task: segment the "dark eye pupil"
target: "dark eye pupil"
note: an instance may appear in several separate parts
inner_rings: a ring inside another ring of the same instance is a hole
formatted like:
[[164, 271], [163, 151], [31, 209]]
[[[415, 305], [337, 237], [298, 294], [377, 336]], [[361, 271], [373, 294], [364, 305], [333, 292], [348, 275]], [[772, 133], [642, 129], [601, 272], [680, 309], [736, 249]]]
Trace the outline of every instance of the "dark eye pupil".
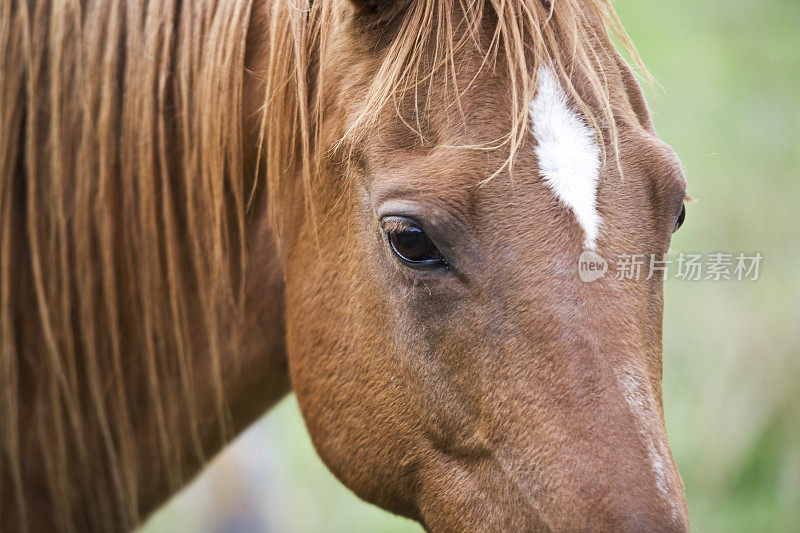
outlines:
[[681, 210], [676, 221], [675, 227], [673, 231], [674, 232], [676, 231], [683, 225], [686, 215], [685, 205], [682, 205]]
[[427, 236], [420, 228], [412, 226], [411, 226], [394, 231], [389, 234], [390, 241], [396, 253], [404, 259], [411, 261], [423, 261], [432, 259], [436, 259], [437, 252], [431, 241]]

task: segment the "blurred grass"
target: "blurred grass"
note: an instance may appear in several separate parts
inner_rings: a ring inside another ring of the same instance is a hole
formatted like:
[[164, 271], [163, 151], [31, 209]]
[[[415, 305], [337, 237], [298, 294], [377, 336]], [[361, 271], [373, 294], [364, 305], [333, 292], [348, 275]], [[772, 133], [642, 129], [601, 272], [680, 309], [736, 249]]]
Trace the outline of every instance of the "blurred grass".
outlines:
[[[759, 281], [752, 282], [705, 282], [667, 281], [664, 332], [664, 401], [668, 433], [686, 488], [693, 528], [699, 532], [800, 531], [800, 221], [800, 2], [796, 0], [672, 0], [619, 0], [614, 3], [639, 52], [660, 84], [651, 103], [658, 132], [681, 155], [695, 202], [689, 206], [686, 224], [673, 240], [673, 252], [760, 252], [764, 257]], [[420, 531], [419, 527], [358, 500], [329, 474], [312, 449], [293, 398], [287, 399], [210, 467], [208, 472], [155, 516], [143, 531], [246, 531], [256, 528], [274, 531]], [[235, 523], [221, 518], [232, 511], [240, 518]]]
[[668, 433], [685, 484], [693, 527], [698, 532], [800, 531], [800, 222], [800, 4], [797, 0], [664, 2], [620, 0], [615, 5], [646, 63], [663, 87], [652, 102], [656, 127], [664, 140], [674, 147], [683, 160], [691, 195], [698, 200], [688, 206], [687, 221], [672, 243], [673, 252], [760, 252], [764, 257], [758, 282], [666, 282], [664, 335], [664, 402]]

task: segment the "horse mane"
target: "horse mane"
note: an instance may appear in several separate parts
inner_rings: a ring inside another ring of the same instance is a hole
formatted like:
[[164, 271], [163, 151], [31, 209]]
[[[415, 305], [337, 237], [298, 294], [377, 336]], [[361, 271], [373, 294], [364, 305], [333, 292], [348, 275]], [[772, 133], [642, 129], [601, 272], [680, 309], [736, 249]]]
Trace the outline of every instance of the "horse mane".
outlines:
[[[459, 113], [465, 87], [457, 86], [458, 52], [472, 45], [484, 55], [481, 70], [501, 67], [508, 76], [513, 106], [507, 135], [491, 145], [470, 147], [492, 150], [505, 147], [507, 155], [491, 179], [505, 169], [511, 171], [515, 156], [528, 130], [528, 105], [535, 92], [536, 73], [542, 64], [552, 68], [601, 140], [607, 135], [620, 173], [619, 140], [602, 61], [595, 49], [599, 38], [614, 37], [652, 88], [652, 79], [616, 14], [610, 0], [402, 0], [383, 14], [362, 16], [356, 31], [364, 33], [373, 29], [378, 38], [370, 47], [381, 51], [383, 59], [369, 86], [361, 111], [332, 149], [355, 144], [379, 119], [386, 106], [393, 106], [400, 117], [400, 102], [411, 95], [417, 117], [424, 116], [436, 92], [453, 96], [452, 113]], [[281, 235], [278, 207], [297, 201], [296, 176], [302, 176], [305, 204], [313, 216], [310, 200], [314, 176], [325, 154], [319, 150], [324, 109], [321, 97], [326, 81], [312, 62], [323, 55], [332, 35], [351, 5], [320, 1], [294, 0], [287, 2], [273, 2], [270, 18], [270, 58], [265, 76], [267, 88], [262, 124], [262, 159], [266, 172], [273, 222]], [[573, 74], [578, 71], [588, 79], [588, 106], [586, 94], [580, 95], [573, 82]], [[421, 139], [425, 136], [413, 123], [405, 122]], [[482, 40], [482, 28], [491, 27], [490, 38]], [[600, 142], [604, 164], [606, 160], [605, 142]]]
[[[162, 473], [175, 488], [184, 478], [180, 433], [189, 426], [196, 461], [204, 461], [199, 402], [194, 386], [199, 363], [211, 378], [220, 436], [225, 439], [230, 425], [221, 380], [222, 332], [233, 330], [241, 315], [246, 254], [246, 212], [258, 187], [245, 178], [242, 105], [246, 37], [252, 1], [102, 0], [40, 1], [3, 2], [0, 12], [0, 394], [0, 513], [14, 513], [23, 529], [42, 493], [63, 529], [115, 529], [134, 526], [140, 519], [143, 459], [134, 444], [140, 435], [154, 435]], [[535, 69], [549, 61], [598, 132], [609, 131], [616, 144], [616, 130], [599, 58], [590, 45], [594, 18], [618, 30], [624, 44], [637, 57], [607, 0], [407, 0], [387, 24], [392, 31], [362, 112], [340, 141], [355, 140], [378, 120], [378, 111], [422, 87], [433, 91], [434, 70], [455, 84], [456, 58], [464, 46], [475, 46], [484, 53], [486, 68], [502, 65], [508, 71], [514, 104], [509, 133], [499, 144], [507, 147], [509, 169], [526, 130], [527, 105], [535, 91]], [[279, 208], [301, 200], [309, 207], [314, 175], [321, 159], [322, 92], [326, 82], [314, 64], [327, 48], [336, 21], [349, 6], [327, 1], [273, 1], [268, 7], [267, 58], [262, 77], [265, 92], [259, 139], [259, 175], [265, 175], [270, 213], [280, 232]], [[572, 85], [570, 73], [576, 63], [583, 68], [602, 113], [596, 118]], [[484, 22], [493, 25], [488, 43], [479, 38]], [[46, 486], [29, 486], [34, 473]], [[559, 52], [567, 52], [575, 61], [567, 65]]]
[[[0, 11], [0, 339], [0, 512], [25, 529], [33, 514], [50, 508], [64, 530], [131, 528], [140, 518], [142, 459], [134, 444], [138, 435], [154, 435], [163, 475], [177, 488], [184, 474], [179, 432], [189, 426], [197, 459], [204, 460], [200, 414], [194, 385], [199, 365], [212, 380], [220, 434], [229, 432], [220, 371], [221, 331], [235, 324], [241, 309], [245, 245], [245, 192], [242, 145], [242, 96], [245, 44], [251, 1], [110, 0], [52, 1], [3, 2]], [[30, 486], [33, 473], [47, 486]]]

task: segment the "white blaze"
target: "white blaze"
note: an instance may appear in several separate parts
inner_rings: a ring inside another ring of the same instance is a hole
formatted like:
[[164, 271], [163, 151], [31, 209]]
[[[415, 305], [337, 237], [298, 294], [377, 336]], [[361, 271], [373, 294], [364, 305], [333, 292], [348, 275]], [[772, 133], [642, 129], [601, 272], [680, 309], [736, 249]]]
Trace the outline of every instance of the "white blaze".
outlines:
[[617, 380], [630, 410], [637, 423], [639, 435], [646, 447], [657, 489], [669, 503], [673, 516], [677, 518], [678, 514], [677, 504], [670, 496], [670, 488], [674, 481], [668, 465], [669, 451], [666, 444], [666, 436], [663, 431], [660, 421], [660, 416], [653, 398], [653, 392], [648, 380], [644, 376], [644, 372], [639, 370], [634, 366], [629, 364], [617, 370]]
[[550, 69], [542, 66], [538, 73], [537, 93], [529, 107], [532, 132], [537, 141], [536, 153], [540, 171], [544, 180], [562, 202], [572, 210], [585, 235], [584, 247], [594, 249], [601, 221], [596, 208], [596, 191], [600, 167], [600, 151], [592, 131], [581, 117], [572, 108], [566, 93]]

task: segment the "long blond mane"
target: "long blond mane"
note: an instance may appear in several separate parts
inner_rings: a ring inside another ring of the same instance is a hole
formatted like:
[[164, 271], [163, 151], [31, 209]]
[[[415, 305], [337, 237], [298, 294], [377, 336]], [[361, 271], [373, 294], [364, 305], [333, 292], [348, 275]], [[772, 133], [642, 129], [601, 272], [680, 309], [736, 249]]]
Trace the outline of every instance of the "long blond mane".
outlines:
[[[246, 38], [252, 0], [202, 1], [158, 0], [50, 1], [3, 2], [0, 11], [0, 453], [0, 501], [11, 501], [22, 525], [34, 510], [28, 476], [43, 474], [47, 498], [65, 529], [114, 529], [134, 526], [140, 518], [142, 456], [135, 446], [137, 434], [154, 435], [164, 473], [176, 488], [183, 482], [180, 431], [188, 423], [197, 460], [204, 458], [197, 402], [196, 364], [211, 370], [219, 431], [225, 437], [228, 424], [220, 373], [221, 333], [235, 327], [242, 309], [247, 209], [257, 188], [244, 174], [242, 100]], [[526, 131], [526, 105], [535, 90], [533, 72], [549, 60], [597, 129], [617, 136], [600, 61], [591, 46], [592, 19], [620, 29], [608, 0], [407, 0], [392, 22], [392, 36], [368, 92], [363, 112], [342, 139], [355, 139], [376, 121], [378, 111], [411, 91], [431, 90], [434, 69], [455, 83], [456, 58], [463, 47], [474, 46], [484, 52], [486, 68], [505, 66], [515, 104], [505, 140], [509, 167]], [[319, 160], [325, 81], [315, 68], [346, 5], [327, 1], [275, 0], [269, 6], [268, 56], [262, 73], [265, 95], [260, 141], [259, 175], [266, 175], [271, 212], [298, 200], [298, 175], [306, 206]], [[560, 60], [565, 49], [588, 74], [602, 113], [596, 117], [571, 86], [569, 67]], [[477, 38], [485, 24], [493, 25], [491, 40]]]
[[[219, 375], [222, 318], [239, 312], [244, 252], [244, 201], [241, 104], [245, 39], [251, 0], [217, 2], [166, 0], [89, 0], [1, 2], [0, 13], [0, 344], [0, 501], [12, 494], [20, 524], [29, 522], [33, 497], [45, 491], [64, 529], [114, 529], [135, 524], [139, 517], [141, 457], [134, 444], [136, 434], [154, 434], [165, 474], [177, 488], [183, 475], [179, 433], [183, 419], [189, 420], [197, 455], [202, 455], [194, 386], [197, 364], [211, 367], [221, 432], [225, 432], [225, 406]], [[46, 487], [31, 487], [26, 481], [41, 470]], [[131, 413], [145, 411], [147, 416], [134, 419]], [[196, 353], [208, 354], [207, 360], [197, 361]]]

